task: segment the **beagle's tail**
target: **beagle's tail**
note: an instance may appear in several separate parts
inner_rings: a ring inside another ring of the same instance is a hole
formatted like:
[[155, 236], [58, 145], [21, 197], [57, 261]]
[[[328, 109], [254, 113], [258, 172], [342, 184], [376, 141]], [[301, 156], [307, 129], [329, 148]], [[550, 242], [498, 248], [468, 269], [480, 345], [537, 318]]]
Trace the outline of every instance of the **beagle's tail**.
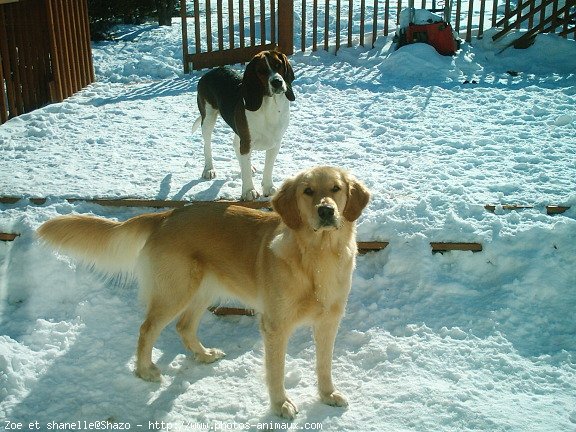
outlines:
[[195, 121], [192, 127], [192, 133], [195, 133], [196, 131], [200, 126], [202, 122], [202, 118], [200, 115]]
[[158, 214], [146, 214], [132, 218], [124, 222], [118, 222], [102, 218], [83, 215], [70, 215], [58, 217], [48, 221], [41, 225], [37, 231], [41, 239], [59, 251], [107, 273], [132, 273], [137, 258], [149, 237], [165, 216], [164, 212]]

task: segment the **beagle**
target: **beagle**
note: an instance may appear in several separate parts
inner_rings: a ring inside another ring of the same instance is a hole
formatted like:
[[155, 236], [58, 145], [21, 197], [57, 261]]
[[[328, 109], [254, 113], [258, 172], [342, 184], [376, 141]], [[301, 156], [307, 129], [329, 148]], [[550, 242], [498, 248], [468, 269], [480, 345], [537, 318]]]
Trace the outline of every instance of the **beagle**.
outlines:
[[208, 72], [199, 81], [197, 91], [197, 102], [200, 115], [193, 125], [192, 133], [201, 125], [204, 144], [205, 165], [202, 177], [206, 179], [213, 179], [216, 175], [213, 163], [211, 141], [212, 133], [219, 113], [235, 134], [233, 144], [240, 165], [242, 182], [242, 200], [249, 201], [257, 199], [259, 195], [254, 186], [252, 178], [251, 150], [266, 150], [266, 156], [262, 184], [264, 196], [272, 196], [276, 190], [273, 184], [272, 176], [273, 166], [281, 145], [281, 141], [289, 122], [289, 101], [294, 101], [295, 97], [291, 85], [294, 79], [293, 70], [286, 56], [278, 51], [272, 50], [261, 52], [254, 56], [247, 66], [243, 75], [229, 67], [219, 67]]

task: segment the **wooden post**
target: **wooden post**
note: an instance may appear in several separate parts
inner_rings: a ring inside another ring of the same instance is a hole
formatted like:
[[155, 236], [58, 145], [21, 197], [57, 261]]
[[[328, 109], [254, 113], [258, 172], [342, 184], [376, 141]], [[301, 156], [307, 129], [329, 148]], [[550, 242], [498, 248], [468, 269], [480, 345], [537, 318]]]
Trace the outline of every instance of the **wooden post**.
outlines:
[[294, 41], [294, 4], [293, 0], [283, 0], [278, 2], [278, 34], [279, 32], [278, 42], [280, 51], [287, 55], [292, 55], [294, 52], [293, 39]]
[[190, 68], [188, 60], [188, 42], [187, 23], [187, 19], [186, 0], [180, 0], [180, 10], [182, 33], [182, 57], [184, 73], [187, 74], [190, 72]]

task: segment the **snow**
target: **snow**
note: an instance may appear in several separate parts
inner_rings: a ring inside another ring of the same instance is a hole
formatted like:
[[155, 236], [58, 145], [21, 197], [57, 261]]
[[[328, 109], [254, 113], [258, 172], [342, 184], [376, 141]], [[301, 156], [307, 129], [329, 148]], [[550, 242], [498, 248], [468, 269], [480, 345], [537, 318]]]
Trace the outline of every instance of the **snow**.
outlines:
[[[232, 149], [230, 131], [220, 123], [213, 136], [218, 178], [204, 181], [201, 136], [189, 132], [196, 116], [195, 93], [200, 72], [186, 76], [181, 73], [180, 29], [151, 26], [123, 27], [120, 40], [93, 45], [97, 82], [71, 98], [10, 120], [0, 127], [0, 188], [2, 194], [25, 197], [19, 203], [0, 205], [0, 231], [22, 233], [15, 241], [0, 244], [0, 429], [39, 425], [41, 431], [59, 426], [77, 429], [129, 426], [134, 430], [257, 429], [304, 428], [329, 431], [576, 431], [576, 326], [573, 316], [576, 304], [576, 43], [551, 35], [539, 36], [528, 50], [503, 49], [488, 36], [466, 45], [453, 57], [441, 57], [428, 45], [416, 44], [393, 51], [391, 38], [379, 37], [374, 48], [343, 48], [336, 56], [326, 52], [298, 52], [291, 58], [297, 77], [290, 124], [275, 169], [276, 182], [317, 163], [343, 166], [367, 183], [374, 197], [358, 223], [358, 239], [390, 241], [387, 249], [359, 257], [347, 310], [338, 335], [334, 356], [334, 378], [351, 403], [346, 410], [321, 405], [315, 392], [314, 347], [309, 329], [300, 329], [290, 341], [285, 385], [301, 411], [292, 424], [284, 423], [270, 413], [263, 375], [263, 349], [256, 318], [204, 316], [200, 338], [228, 355], [212, 365], [199, 365], [187, 356], [173, 326], [164, 331], [153, 352], [163, 372], [163, 384], [144, 383], [133, 375], [135, 344], [143, 313], [134, 283], [109, 280], [39, 245], [33, 232], [42, 222], [60, 214], [87, 213], [124, 220], [145, 210], [106, 208], [91, 203], [65, 201], [70, 197], [128, 197], [195, 200], [238, 199], [241, 186], [239, 168]], [[430, 241], [481, 242], [484, 251], [431, 254]], [[562, 215], [547, 215], [545, 205], [572, 206]], [[524, 204], [533, 208], [508, 212], [505, 204]], [[27, 197], [49, 197], [45, 205], [33, 205]], [[260, 183], [263, 156], [254, 157]], [[484, 204], [497, 205], [494, 214], [484, 209]]]

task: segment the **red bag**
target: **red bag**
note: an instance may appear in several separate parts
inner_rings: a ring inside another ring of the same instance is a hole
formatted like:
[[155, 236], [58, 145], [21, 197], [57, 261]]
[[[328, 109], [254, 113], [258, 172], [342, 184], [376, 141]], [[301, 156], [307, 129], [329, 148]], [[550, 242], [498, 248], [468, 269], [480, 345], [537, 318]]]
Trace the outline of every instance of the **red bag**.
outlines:
[[409, 44], [418, 42], [422, 42], [431, 45], [442, 55], [454, 55], [458, 48], [450, 23], [444, 22], [438, 22], [424, 25], [409, 24], [406, 30], [406, 43]]

